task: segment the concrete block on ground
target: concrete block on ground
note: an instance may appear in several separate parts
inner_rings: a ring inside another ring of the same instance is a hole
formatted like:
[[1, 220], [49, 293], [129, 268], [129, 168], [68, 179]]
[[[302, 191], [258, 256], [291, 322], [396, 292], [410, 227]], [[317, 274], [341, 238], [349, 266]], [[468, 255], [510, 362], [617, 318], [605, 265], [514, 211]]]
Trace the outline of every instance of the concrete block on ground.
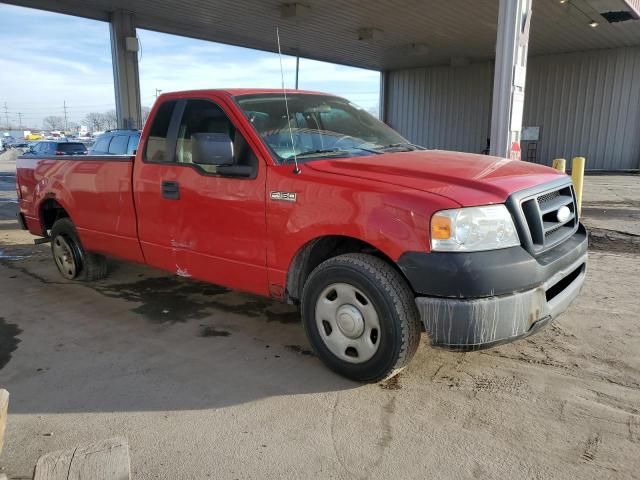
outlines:
[[3, 448], [4, 444], [4, 440], [7, 418], [8, 412], [9, 394], [8, 390], [0, 389], [0, 453], [2, 453]]
[[128, 443], [124, 437], [117, 437], [96, 442], [86, 443], [75, 448], [49, 453], [39, 458], [35, 469], [34, 480], [130, 480], [130, 463]]

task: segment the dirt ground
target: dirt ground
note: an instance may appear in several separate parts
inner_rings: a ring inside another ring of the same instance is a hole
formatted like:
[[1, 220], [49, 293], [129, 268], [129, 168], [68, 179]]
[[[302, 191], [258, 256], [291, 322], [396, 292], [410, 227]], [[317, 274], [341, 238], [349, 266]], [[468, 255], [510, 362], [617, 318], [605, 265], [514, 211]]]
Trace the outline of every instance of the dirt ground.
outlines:
[[[430, 348], [424, 339], [411, 365], [398, 377], [380, 385], [359, 385], [328, 372], [308, 348], [296, 308], [168, 275], [141, 266], [112, 262], [110, 278], [90, 286], [66, 281], [57, 274], [46, 245], [34, 246], [30, 235], [17, 230], [11, 162], [5, 159], [5, 173], [0, 173], [0, 386], [12, 392], [5, 450], [0, 458], [0, 472], [12, 479], [29, 479], [40, 454], [111, 436], [126, 435], [130, 445], [133, 479], [419, 478], [512, 478], [567, 479], [640, 478], [640, 253], [633, 230], [637, 224], [640, 176], [588, 177], [584, 218], [605, 237], [618, 232], [612, 241], [594, 241], [585, 288], [570, 310], [537, 335], [516, 343], [474, 353], [456, 353]], [[601, 210], [619, 210], [607, 216]]]

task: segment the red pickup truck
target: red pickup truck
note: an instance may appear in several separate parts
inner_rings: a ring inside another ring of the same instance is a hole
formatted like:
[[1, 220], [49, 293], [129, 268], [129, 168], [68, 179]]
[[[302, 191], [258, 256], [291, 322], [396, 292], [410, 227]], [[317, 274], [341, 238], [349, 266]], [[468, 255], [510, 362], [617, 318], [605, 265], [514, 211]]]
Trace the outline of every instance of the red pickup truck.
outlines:
[[476, 350], [530, 335], [565, 310], [578, 294], [586, 273], [587, 235], [578, 218], [575, 195], [570, 178], [547, 167], [481, 155], [428, 150], [412, 144], [385, 125], [345, 99], [313, 92], [290, 91], [286, 103], [281, 90], [203, 90], [160, 95], [144, 128], [135, 156], [24, 156], [17, 160], [17, 187], [22, 227], [52, 243], [53, 260], [66, 279], [96, 280], [107, 275], [106, 256], [150, 265], [184, 276], [300, 305], [304, 327], [314, 351], [328, 366], [343, 375], [361, 381], [377, 381], [397, 373], [410, 361], [418, 346], [423, 326], [432, 345], [458, 350]]

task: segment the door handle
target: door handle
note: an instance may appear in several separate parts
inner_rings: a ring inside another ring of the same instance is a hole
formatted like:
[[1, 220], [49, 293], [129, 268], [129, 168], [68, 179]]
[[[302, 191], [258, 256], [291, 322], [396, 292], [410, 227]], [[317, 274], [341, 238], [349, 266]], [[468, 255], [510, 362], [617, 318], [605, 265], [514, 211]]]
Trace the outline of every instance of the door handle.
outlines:
[[162, 181], [161, 188], [163, 198], [173, 200], [179, 200], [180, 196], [179, 183], [172, 181]]

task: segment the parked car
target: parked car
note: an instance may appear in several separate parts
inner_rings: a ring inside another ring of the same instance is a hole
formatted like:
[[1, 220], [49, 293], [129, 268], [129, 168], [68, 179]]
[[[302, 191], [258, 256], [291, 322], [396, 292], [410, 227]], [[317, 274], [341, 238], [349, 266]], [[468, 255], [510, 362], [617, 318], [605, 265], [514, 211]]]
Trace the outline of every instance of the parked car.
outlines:
[[180, 275], [301, 305], [303, 325], [313, 348], [329, 367], [352, 380], [375, 381], [390, 377], [406, 366], [418, 347], [423, 323], [431, 344], [455, 350], [475, 350], [529, 336], [561, 314], [578, 295], [586, 276], [587, 234], [579, 219], [571, 177], [540, 165], [475, 154], [428, 150], [414, 145], [369, 114], [342, 98], [309, 92], [290, 92], [287, 104], [281, 92], [270, 90], [212, 90], [160, 95], [145, 126], [136, 157], [85, 156], [69, 161], [65, 157], [16, 160], [21, 224], [33, 234], [51, 241], [53, 258], [62, 276], [70, 280], [97, 280], [107, 275], [106, 255], [146, 264]]
[[23, 149], [28, 147], [28, 145], [27, 141], [19, 139], [13, 139], [12, 141], [8, 142], [7, 143], [7, 148], [16, 149]]
[[86, 146], [82, 143], [78, 142], [61, 141], [53, 140], [46, 140], [44, 141], [40, 141], [30, 147], [24, 155], [51, 156], [84, 155], [88, 153]]
[[133, 129], [118, 129], [114, 130], [109, 130], [97, 137], [90, 151], [90, 155], [134, 155], [136, 151], [140, 138], [140, 131]]

